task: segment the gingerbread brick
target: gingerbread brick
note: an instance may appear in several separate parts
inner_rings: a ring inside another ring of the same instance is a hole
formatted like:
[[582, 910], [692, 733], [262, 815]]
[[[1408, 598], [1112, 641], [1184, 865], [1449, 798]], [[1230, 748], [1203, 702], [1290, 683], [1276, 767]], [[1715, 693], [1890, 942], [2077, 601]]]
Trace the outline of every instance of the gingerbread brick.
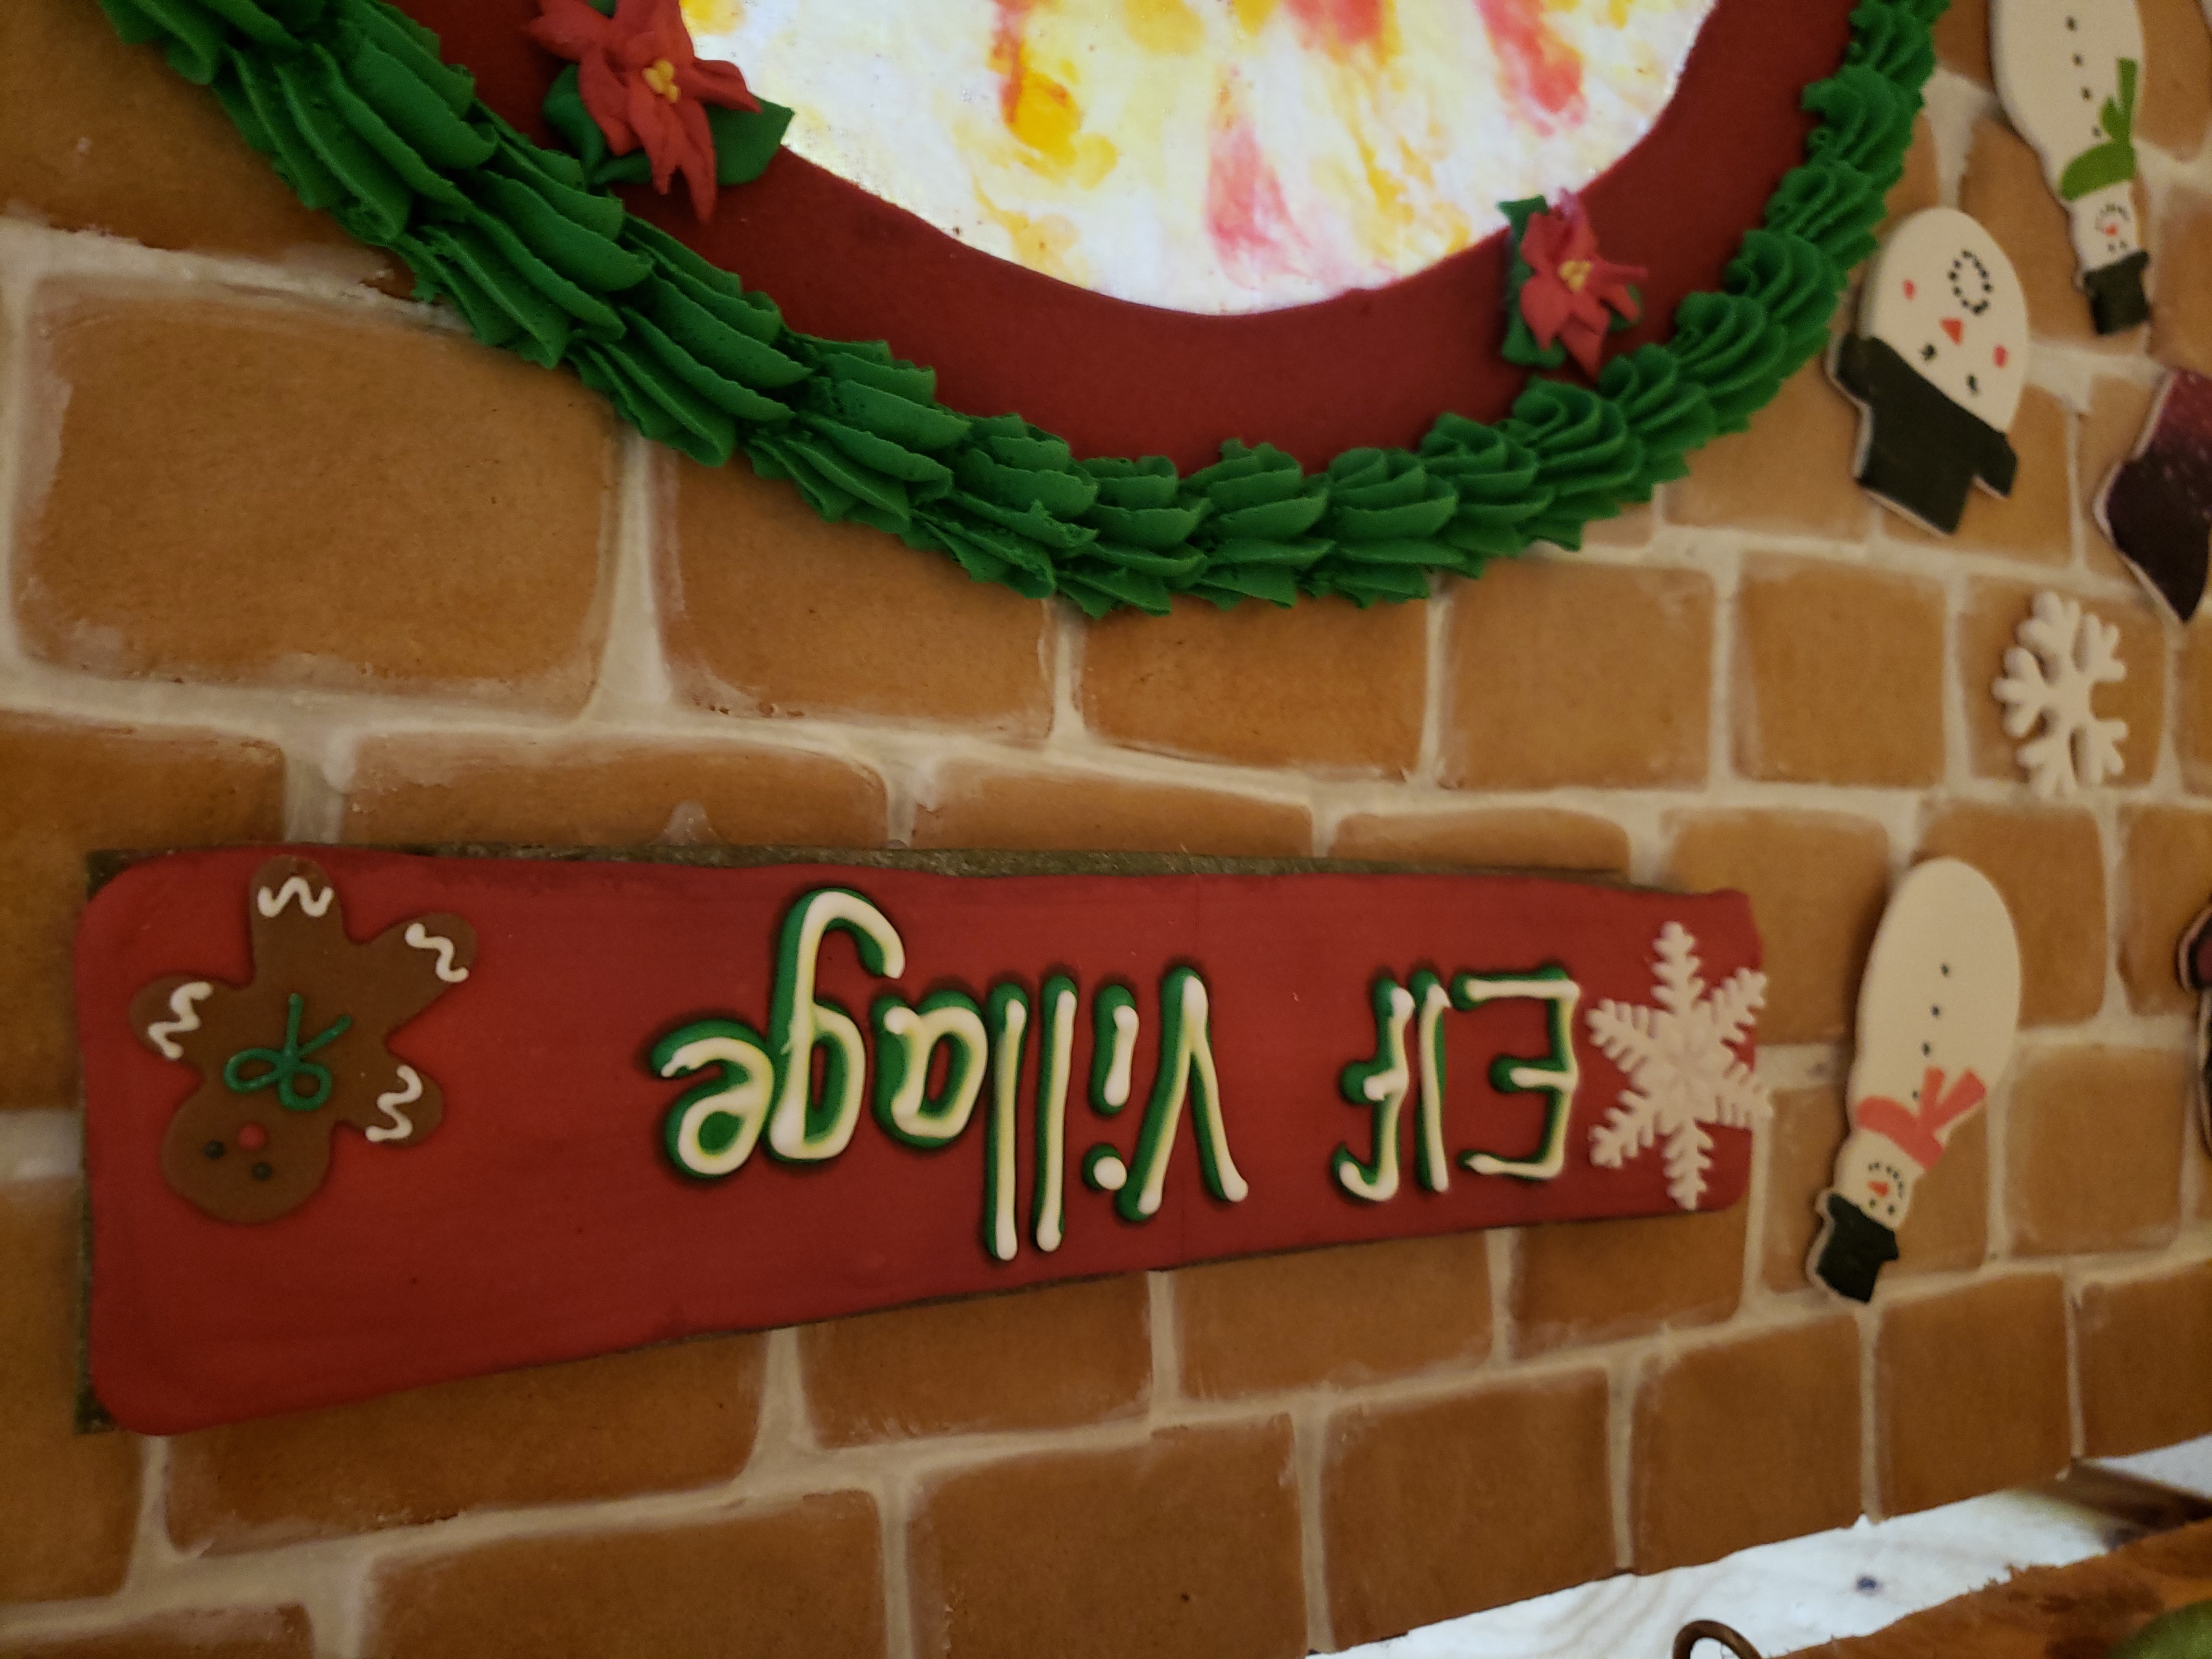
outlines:
[[0, 866], [9, 872], [0, 887], [0, 1107], [58, 1107], [74, 1100], [77, 1069], [70, 965], [72, 933], [85, 896], [85, 854], [102, 848], [142, 848], [276, 840], [283, 830], [283, 762], [275, 747], [193, 729], [94, 725], [0, 712]]
[[372, 1635], [362, 1651], [371, 1659], [476, 1659], [491, 1652], [590, 1655], [595, 1659], [666, 1659], [669, 1655], [729, 1652], [738, 1632], [750, 1659], [882, 1659], [885, 1639], [880, 1528], [874, 1501], [863, 1493], [837, 1492], [776, 1506], [745, 1506], [732, 1516], [690, 1524], [514, 1539], [459, 1554], [404, 1559], [372, 1580]]
[[1175, 1278], [1175, 1304], [1184, 1389], [1203, 1398], [1228, 1398], [1327, 1382], [1350, 1383], [1407, 1374], [1455, 1362], [1479, 1361], [1491, 1346], [1487, 1237], [1480, 1232], [1382, 1242], [1183, 1268]]
[[1645, 1373], [1637, 1391], [1631, 1463], [1632, 1523], [1636, 1571], [1646, 1572], [1707, 1561], [1760, 1543], [1849, 1525], [1861, 1513], [1859, 1343], [1856, 1323], [1846, 1316], [1760, 1335], [1700, 1345]]
[[2179, 805], [2148, 805], [2129, 808], [2120, 817], [2124, 857], [2118, 965], [2132, 1007], [2140, 1013], [2192, 1011], [2197, 1000], [2178, 978], [2176, 951], [2184, 931], [2212, 899], [2212, 813]]
[[1340, 1646], [1375, 1641], [1480, 1609], [1539, 1595], [1609, 1573], [1615, 1566], [1607, 1452], [1608, 1388], [1604, 1374], [1592, 1370], [1505, 1384], [1414, 1405], [1349, 1408], [1330, 1421], [1320, 1497], [1333, 1637]]
[[2136, 137], [2185, 159], [2197, 154], [2212, 122], [2212, 39], [2201, 9], [2188, 0], [2136, 0], [2145, 40], [2142, 106], [2135, 127]]
[[1512, 1293], [1516, 1352], [1522, 1356], [1727, 1320], [1740, 1301], [1747, 1236], [1747, 1205], [1740, 1202], [1728, 1210], [1547, 1225], [1522, 1231]]
[[180, 1550], [223, 1553], [442, 1520], [469, 1511], [690, 1489], [730, 1480], [745, 1465], [753, 1444], [762, 1384], [763, 1338], [738, 1337], [685, 1343], [426, 1388], [357, 1404], [221, 1427], [178, 1437], [171, 1443], [167, 1525]]
[[1957, 801], [1936, 811], [1923, 829], [1919, 857], [1956, 857], [1975, 866], [1996, 886], [2010, 914], [2021, 951], [2022, 966], [2021, 1025], [2063, 1024], [2091, 1018], [2102, 1006], [2106, 981], [2106, 933], [2103, 853], [2098, 825], [2088, 811], [2076, 808], [2027, 807], [2017, 809]]
[[1933, 33], [1939, 64], [1989, 88], [1994, 85], [1990, 40], [1989, 0], [1954, 0], [1933, 24]]
[[[2212, 793], [2212, 616], [2200, 615], [2199, 620], [2180, 631], [2181, 644], [2176, 678], [2175, 744], [2185, 787], [2194, 794]], [[2172, 624], [2160, 617], [2161, 630]]]
[[1033, 1455], [1001, 1461], [937, 1479], [915, 1500], [908, 1554], [916, 1659], [1020, 1659], [1048, 1653], [1070, 1659], [1119, 1659], [1133, 1653], [1201, 1653], [1229, 1659], [1295, 1659], [1308, 1650], [1300, 1534], [1288, 1419], [1277, 1418], [1248, 1426], [1169, 1431], [1129, 1449]]
[[368, 739], [358, 750], [341, 835], [346, 841], [391, 844], [453, 842], [619, 846], [664, 842], [866, 848], [881, 845], [887, 832], [883, 781], [862, 766], [828, 756], [730, 744], [671, 744], [610, 739], [550, 742], [410, 736]]
[[2212, 1263], [2199, 1263], [2178, 1272], [2082, 1286], [2077, 1294], [2075, 1316], [2084, 1451], [2089, 1456], [2125, 1455], [2212, 1433], [2212, 1389], [2204, 1385], [2212, 1370]]
[[1923, 787], [1940, 780], [1945, 751], [1942, 714], [1944, 599], [1940, 586], [1926, 579], [1814, 561], [1766, 557], [1747, 560], [1739, 590], [1734, 747], [1737, 768], [1748, 777], [1776, 781]]
[[1331, 857], [1391, 862], [1431, 863], [1480, 869], [1536, 869], [1626, 875], [1631, 852], [1626, 831], [1613, 822], [1590, 815], [1549, 808], [1500, 808], [1486, 810], [1422, 813], [1357, 813], [1340, 821], [1328, 850]]
[[1020, 773], [974, 763], [952, 762], [939, 769], [916, 811], [912, 843], [919, 848], [987, 848], [1206, 854], [1234, 856], [1304, 857], [1313, 850], [1310, 812], [1302, 805], [1184, 786], [1141, 783], [1070, 772]]
[[2151, 352], [2166, 366], [2212, 374], [2212, 276], [2205, 264], [2212, 256], [2212, 195], [2178, 189], [2167, 198], [2159, 224], [2154, 254], [2156, 291], [2151, 327]]
[[717, 470], [672, 459], [674, 504], [660, 553], [659, 605], [670, 666], [680, 691], [709, 708], [776, 715], [859, 716], [983, 729], [1023, 738], [1042, 737], [1052, 717], [1049, 608], [967, 575], [949, 556], [916, 551], [865, 525], [823, 521], [789, 483], [757, 479], [742, 461]]
[[2178, 1051], [2094, 1046], [2034, 1051], [2015, 1062], [2008, 1092], [2008, 1207], [2014, 1253], [2036, 1256], [2152, 1248], [2171, 1240], [2179, 1227], [2184, 1127], [2191, 1083], [2190, 1057]]
[[1494, 563], [1480, 581], [1455, 587], [1450, 623], [1450, 675], [1442, 752], [1442, 781], [1454, 787], [1504, 789], [1583, 785], [1638, 787], [1699, 781], [1708, 771], [1713, 627], [1713, 584], [1704, 572], [1527, 561]]
[[78, 1369], [80, 1208], [73, 1183], [53, 1181], [0, 1187], [0, 1604], [106, 1595], [123, 1583], [137, 1525], [141, 1455], [136, 1437], [119, 1432], [82, 1437], [74, 1431]]
[[1875, 1348], [1878, 1487], [1882, 1512], [1900, 1515], [2051, 1477], [2066, 1468], [2070, 1449], [2066, 1322], [2062, 1281], [2056, 1274], [2024, 1274], [1978, 1282], [1956, 1290], [1890, 1304], [1883, 1312]]
[[156, 247], [294, 259], [368, 276], [386, 268], [385, 258], [362, 248], [335, 221], [304, 208], [264, 157], [251, 150], [212, 96], [168, 70], [155, 46], [127, 46], [100, 9], [69, 0], [12, 0], [0, 10], [0, 204], [16, 204], [59, 228], [102, 230]]
[[1200, 599], [1179, 600], [1171, 616], [1155, 618], [1124, 613], [1086, 627], [1079, 701], [1085, 724], [1097, 736], [1136, 748], [1255, 766], [1291, 767], [1354, 775], [1404, 775], [1418, 761], [1426, 680], [1426, 604], [1381, 605], [1362, 611], [1343, 599], [1304, 600], [1289, 610], [1249, 601], [1225, 613]]
[[1833, 1041], [1846, 1035], [1851, 1024], [1858, 981], [1890, 885], [1888, 836], [1876, 823], [1838, 815], [1790, 811], [1723, 811], [1686, 813], [1671, 819], [1674, 836], [1665, 877], [1669, 884], [1689, 891], [1734, 888], [1747, 893], [1763, 943], [1768, 999], [1759, 1017], [1759, 1036], [1764, 1044]]
[[385, 320], [355, 307], [188, 298], [89, 289], [57, 298], [38, 321], [60, 398], [60, 459], [18, 544], [12, 596], [27, 649], [60, 665], [112, 676], [442, 694], [511, 707], [573, 711], [589, 695], [604, 623], [599, 590], [603, 520], [613, 476], [612, 423], [603, 402], [576, 382], [449, 333]]
[[799, 1347], [810, 1417], [824, 1444], [844, 1445], [932, 1434], [1068, 1426], [1127, 1416], [1141, 1410], [1148, 1396], [1152, 1365], [1145, 1276], [1129, 1275], [821, 1322], [799, 1331]]
[[1689, 456], [1690, 477], [1670, 486], [1665, 509], [1670, 522], [1855, 541], [1864, 535], [1874, 520], [1874, 503], [1854, 481], [1858, 416], [1852, 404], [1832, 386], [1817, 362], [1798, 370], [1743, 432], [1721, 437]]
[[1912, 213], [1941, 204], [1940, 160], [1931, 125], [1924, 112], [1915, 116], [1912, 138], [1905, 155], [1902, 174], [1885, 198], [1886, 222], [1876, 234], [1884, 239], [1898, 221]]

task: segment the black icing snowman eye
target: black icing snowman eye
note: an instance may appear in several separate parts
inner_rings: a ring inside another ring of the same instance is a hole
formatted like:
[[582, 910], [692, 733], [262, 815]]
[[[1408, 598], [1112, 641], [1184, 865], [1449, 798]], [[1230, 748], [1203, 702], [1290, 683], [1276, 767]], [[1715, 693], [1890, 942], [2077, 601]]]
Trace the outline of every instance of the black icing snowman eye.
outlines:
[[1951, 262], [1948, 273], [1951, 289], [1959, 305], [1970, 313], [1978, 317], [1986, 313], [1992, 302], [1994, 286], [1989, 270], [1973, 252], [1963, 249]]

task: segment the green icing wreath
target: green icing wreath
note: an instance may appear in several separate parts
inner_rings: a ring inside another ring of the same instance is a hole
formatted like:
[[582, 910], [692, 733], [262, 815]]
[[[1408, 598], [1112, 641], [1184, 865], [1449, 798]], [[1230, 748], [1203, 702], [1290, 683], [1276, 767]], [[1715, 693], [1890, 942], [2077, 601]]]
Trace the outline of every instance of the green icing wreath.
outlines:
[[1124, 606], [1162, 615], [1177, 593], [1290, 605], [1302, 592], [1370, 602], [1425, 598], [1432, 572], [1468, 575], [1540, 540], [1576, 549], [1586, 522], [1613, 515], [1687, 471], [1684, 456], [1717, 434], [1741, 430], [1792, 373], [1821, 349], [1848, 270], [1870, 252], [1934, 63], [1929, 28], [1948, 0], [1861, 0], [1843, 68], [1803, 91], [1802, 106], [1818, 118], [1803, 163], [1787, 173], [1725, 270], [1723, 288], [1684, 299], [1668, 344], [1648, 344], [1607, 362], [1597, 386], [1532, 377], [1505, 419], [1491, 426], [1445, 413], [1414, 449], [1358, 448], [1312, 474], [1273, 446], [1224, 442], [1219, 461], [1184, 477], [1166, 458], [1076, 459], [1066, 442], [1012, 415], [969, 417], [937, 401], [933, 371], [895, 359], [884, 343], [833, 341], [787, 328], [776, 306], [592, 186], [576, 157], [537, 147], [476, 97], [471, 76], [441, 59], [437, 36], [381, 0], [99, 0], [125, 40], [160, 44], [178, 73], [213, 90], [235, 125], [307, 204], [408, 263], [422, 300], [449, 299], [478, 337], [549, 368], [565, 363], [642, 433], [714, 467], [743, 452], [760, 477], [789, 480], [823, 519], [864, 522], [1031, 599], [1062, 592], [1094, 618]]

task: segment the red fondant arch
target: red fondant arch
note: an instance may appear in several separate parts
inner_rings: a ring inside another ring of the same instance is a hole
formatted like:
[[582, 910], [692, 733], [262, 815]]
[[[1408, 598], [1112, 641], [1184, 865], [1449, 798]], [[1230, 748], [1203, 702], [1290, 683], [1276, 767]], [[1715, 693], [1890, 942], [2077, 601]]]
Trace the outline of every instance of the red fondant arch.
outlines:
[[[899, 356], [936, 369], [942, 401], [970, 414], [1015, 411], [1068, 441], [1080, 456], [1165, 453], [1185, 471], [1209, 463], [1224, 438], [1278, 443], [1310, 469], [1361, 445], [1413, 446], [1441, 411], [1492, 421], [1506, 413], [1526, 374], [1501, 358], [1506, 254], [1502, 234], [1399, 283], [1304, 307], [1243, 317], [1191, 316], [1096, 295], [994, 258], [786, 151], [754, 185], [725, 192], [712, 223], [700, 225], [685, 202], [633, 187], [628, 205], [776, 300], [793, 327], [836, 338], [884, 338]], [[1719, 0], [1689, 58], [1676, 96], [1647, 137], [1585, 193], [1609, 256], [1649, 267], [1644, 322], [1613, 339], [1614, 350], [1668, 337], [1675, 306], [1688, 293], [1720, 287], [1724, 267], [1783, 175], [1801, 161], [1810, 123], [1798, 105], [1802, 88], [1834, 72], [1847, 43], [1853, 0]], [[400, 8], [441, 35], [447, 58], [475, 71], [484, 101], [540, 142], [553, 142], [538, 107], [561, 64], [522, 34], [538, 0], [398, 0]]]

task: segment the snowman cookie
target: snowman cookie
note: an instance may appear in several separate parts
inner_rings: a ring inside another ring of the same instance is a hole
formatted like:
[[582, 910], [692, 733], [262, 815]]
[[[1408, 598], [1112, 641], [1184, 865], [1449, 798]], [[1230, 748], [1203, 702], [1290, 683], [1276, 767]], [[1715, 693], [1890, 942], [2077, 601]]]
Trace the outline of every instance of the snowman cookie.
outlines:
[[1936, 1163], [1955, 1127], [1985, 1100], [2008, 1062], [2017, 1024], [2021, 969], [2016, 936], [2003, 899], [1984, 875], [1961, 860], [1939, 858], [1917, 866], [1898, 886], [1877, 933], [1862, 983], [1857, 1020], [1857, 1046], [1846, 1095], [1852, 1129], [1838, 1154], [1832, 1187], [1818, 1202], [1822, 1224], [1808, 1264], [1814, 1280], [1852, 1300], [1869, 1301], [1881, 1266], [1898, 1256], [1897, 1237], [1921, 1180]]
[[2011, 123], [2038, 151], [2050, 186], [2066, 209], [2079, 266], [2076, 283], [2087, 296], [2099, 333], [2123, 331], [2144, 321], [2149, 313], [2142, 281], [2148, 264], [2132, 193], [2137, 162], [2132, 140], [2144, 54], [2144, 34], [2134, 0], [1994, 0], [1990, 20], [1991, 52], [1997, 88]]
[[2011, 264], [1985, 229], [1966, 214], [1939, 207], [1912, 215], [1900, 224], [1876, 258], [1863, 290], [1858, 331], [1840, 338], [1829, 365], [1832, 379], [1863, 410], [1855, 475], [1859, 483], [1894, 509], [1946, 535], [1956, 530], [1970, 487], [1977, 483], [1998, 496], [2011, 493], [2017, 459], [2007, 437], [2025, 386], [2029, 331], [2023, 292]]

